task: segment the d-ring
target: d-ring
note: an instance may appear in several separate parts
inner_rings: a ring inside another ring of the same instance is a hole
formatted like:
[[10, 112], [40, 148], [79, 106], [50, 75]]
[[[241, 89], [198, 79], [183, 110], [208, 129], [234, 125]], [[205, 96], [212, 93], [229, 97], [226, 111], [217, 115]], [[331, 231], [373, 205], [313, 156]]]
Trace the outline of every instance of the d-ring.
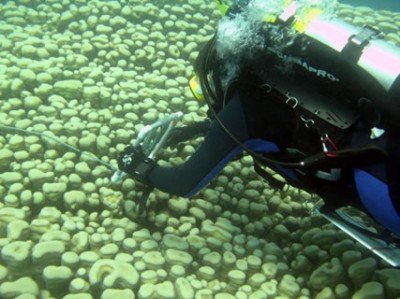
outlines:
[[270, 84], [266, 83], [259, 86], [268, 93], [270, 93], [272, 90], [272, 86]]
[[298, 103], [298, 102], [297, 98], [293, 97], [291, 97], [289, 96], [286, 101], [285, 103], [290, 106], [291, 106], [292, 109], [295, 109], [297, 107]]
[[302, 115], [301, 114], [300, 118], [304, 123], [306, 128], [308, 128], [308, 129], [312, 127], [312, 125], [313, 127], [315, 123], [313, 119], [307, 119]]

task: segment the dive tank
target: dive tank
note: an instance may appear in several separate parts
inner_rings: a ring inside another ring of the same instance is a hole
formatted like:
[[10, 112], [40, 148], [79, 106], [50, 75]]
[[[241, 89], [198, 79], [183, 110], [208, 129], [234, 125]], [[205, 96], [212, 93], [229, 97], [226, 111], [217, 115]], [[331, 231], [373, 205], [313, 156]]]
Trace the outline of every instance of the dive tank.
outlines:
[[400, 61], [400, 49], [393, 45], [382, 39], [382, 34], [377, 30], [371, 27], [367, 26], [360, 28], [335, 18], [331, 19], [326, 19], [318, 17], [310, 22], [303, 33], [309, 37], [322, 43], [343, 55], [376, 80], [388, 96], [383, 99], [377, 99], [378, 103], [373, 103], [381, 109], [382, 117], [389, 117], [391, 123], [400, 124]]

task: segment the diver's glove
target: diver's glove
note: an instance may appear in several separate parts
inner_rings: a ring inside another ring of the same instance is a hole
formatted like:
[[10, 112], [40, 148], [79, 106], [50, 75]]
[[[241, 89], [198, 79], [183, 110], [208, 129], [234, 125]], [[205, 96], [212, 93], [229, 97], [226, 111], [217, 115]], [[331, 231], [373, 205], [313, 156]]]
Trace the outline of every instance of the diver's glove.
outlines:
[[145, 155], [142, 150], [141, 147], [129, 145], [121, 152], [117, 160], [118, 164], [118, 168], [122, 171], [134, 177], [134, 178], [147, 185], [149, 185], [148, 177], [150, 173], [155, 166], [156, 162]]
[[207, 118], [208, 119], [202, 120], [204, 121], [194, 123], [188, 126], [174, 128], [169, 135], [165, 145], [166, 147], [171, 146], [176, 146], [178, 143], [196, 138], [200, 136], [205, 136], [210, 127], [211, 123], [211, 120]]

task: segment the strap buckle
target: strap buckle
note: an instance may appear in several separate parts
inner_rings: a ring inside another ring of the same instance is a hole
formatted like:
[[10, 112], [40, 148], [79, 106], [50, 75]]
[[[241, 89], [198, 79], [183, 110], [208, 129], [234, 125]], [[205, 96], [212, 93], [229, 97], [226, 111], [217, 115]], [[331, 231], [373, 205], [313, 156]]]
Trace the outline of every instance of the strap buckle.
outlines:
[[349, 41], [350, 42], [354, 44], [355, 46], [363, 48], [368, 44], [371, 39], [378, 37], [383, 37], [383, 33], [377, 29], [372, 27], [368, 25], [364, 25], [361, 30], [361, 31], [354, 35], [350, 36]]

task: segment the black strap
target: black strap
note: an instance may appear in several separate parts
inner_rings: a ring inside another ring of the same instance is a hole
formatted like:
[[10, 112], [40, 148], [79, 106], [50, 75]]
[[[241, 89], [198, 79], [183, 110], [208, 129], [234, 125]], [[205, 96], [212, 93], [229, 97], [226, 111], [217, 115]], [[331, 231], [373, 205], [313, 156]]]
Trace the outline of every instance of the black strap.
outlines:
[[343, 55], [352, 61], [357, 62], [361, 56], [364, 48], [370, 41], [372, 38], [377, 37], [381, 35], [380, 31], [370, 26], [367, 25], [362, 28], [360, 32], [354, 35], [350, 36], [348, 42], [341, 52]]
[[143, 152], [142, 147], [129, 145], [121, 152], [118, 161], [118, 165], [119, 169], [132, 176], [139, 181], [144, 184], [148, 185], [148, 177], [152, 170], [156, 166], [156, 162], [152, 159], [148, 158]]
[[333, 157], [328, 157], [322, 152], [308, 157], [303, 160], [305, 169], [310, 168], [319, 168], [323, 167], [332, 168], [341, 168], [348, 165], [359, 166], [371, 163], [377, 163], [387, 159], [387, 152], [379, 146], [371, 145], [356, 147], [351, 147], [340, 150], [336, 152], [337, 156]]
[[[325, 153], [322, 151], [316, 154], [308, 156], [297, 163], [297, 165], [302, 165], [298, 168], [306, 171], [310, 169], [329, 168], [339, 168], [350, 165], [364, 165], [367, 163], [374, 163], [381, 162], [387, 158], [387, 154], [385, 150], [378, 146], [372, 145], [366, 145], [368, 146], [356, 147], [350, 147], [334, 152], [338, 156], [332, 157], [327, 157]], [[278, 161], [277, 165], [284, 164], [288, 161], [292, 160], [294, 158], [289, 154], [286, 155], [279, 152], [279, 159], [276, 154], [263, 154], [267, 157], [272, 160]], [[297, 168], [295, 167], [284, 167], [287, 168]], [[274, 167], [268, 164], [265, 165]]]
[[[367, 163], [381, 162], [382, 160], [387, 158], [386, 152], [377, 146], [365, 146], [358, 148], [353, 148], [342, 150], [338, 152], [338, 157], [328, 157], [322, 152], [303, 159], [303, 166], [301, 169], [293, 167], [286, 169], [298, 170], [305, 173], [309, 172], [314, 173], [316, 170], [330, 168], [342, 168], [351, 165], [364, 165]], [[276, 189], [283, 190], [286, 184], [299, 188], [307, 190], [310, 192], [316, 192], [316, 190], [311, 190], [309, 185], [299, 180], [290, 179], [283, 173], [276, 168], [280, 164], [275, 165], [262, 163], [286, 178], [285, 181], [278, 180], [271, 174], [265, 171], [260, 165], [255, 158], [254, 163], [254, 168], [257, 174], [266, 180], [270, 185], [272, 187]], [[284, 159], [285, 154], [280, 153], [280, 157], [283, 161], [282, 163], [288, 159], [290, 159], [290, 155], [286, 155]], [[277, 160], [276, 155], [270, 154], [273, 160]], [[269, 154], [264, 155], [268, 156]]]

